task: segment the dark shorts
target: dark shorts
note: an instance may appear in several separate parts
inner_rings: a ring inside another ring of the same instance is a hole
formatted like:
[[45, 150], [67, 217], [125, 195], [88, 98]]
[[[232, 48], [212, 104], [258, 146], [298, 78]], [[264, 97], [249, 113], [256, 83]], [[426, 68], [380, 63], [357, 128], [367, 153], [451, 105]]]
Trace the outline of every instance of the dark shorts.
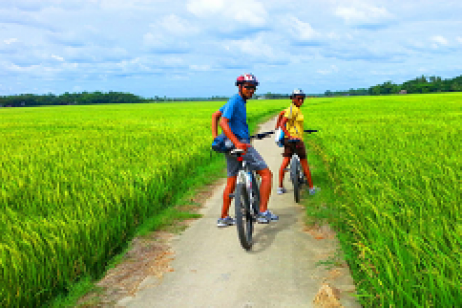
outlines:
[[[247, 153], [243, 157], [250, 169], [257, 171], [262, 170], [268, 168], [268, 167], [260, 154], [256, 150], [253, 146], [247, 149]], [[237, 176], [239, 170], [240, 164], [237, 160], [237, 158], [227, 154], [225, 154], [226, 159], [227, 163], [227, 176], [230, 177]]]
[[303, 141], [297, 142], [288, 142], [288, 139], [284, 139], [284, 151], [282, 155], [283, 157], [287, 157], [290, 158], [295, 152], [299, 157], [301, 159], [306, 159], [306, 156], [307, 158], [305, 146]]

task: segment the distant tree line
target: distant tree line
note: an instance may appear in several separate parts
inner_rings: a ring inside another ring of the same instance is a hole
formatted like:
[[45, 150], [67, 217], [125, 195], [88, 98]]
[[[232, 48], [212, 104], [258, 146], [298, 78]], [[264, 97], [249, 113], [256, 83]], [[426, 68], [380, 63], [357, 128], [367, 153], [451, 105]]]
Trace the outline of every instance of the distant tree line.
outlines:
[[112, 92], [113, 91], [107, 93], [97, 92], [90, 93], [86, 92], [78, 93], [69, 93], [67, 92], [61, 95], [47, 94], [41, 95], [29, 94], [25, 94], [5, 96], [0, 96], [0, 107], [27, 107], [53, 105], [81, 105], [104, 104], [136, 103], [157, 102], [197, 101], [224, 101], [228, 100], [228, 97], [220, 96], [213, 96], [210, 98], [195, 97], [191, 98], [169, 98], [156, 96], [152, 98], [143, 98], [130, 93]]
[[[225, 101], [229, 98], [225, 96], [214, 96], [207, 98], [200, 97], [182, 98], [172, 98], [156, 96], [152, 98], [143, 98], [130, 93], [114, 92], [103, 93], [98, 91], [91, 93], [86, 92], [78, 93], [65, 93], [61, 95], [47, 94], [43, 95], [27, 94], [4, 96], [0, 96], [0, 107], [24, 107], [54, 105], [80, 105], [103, 104], [137, 103], [156, 102], [198, 101]], [[347, 91], [325, 91], [324, 96], [367, 95], [382, 95], [404, 93], [422, 93], [445, 92], [462, 92], [462, 75], [451, 79], [444, 79], [434, 76], [427, 77], [423, 76], [405, 82], [401, 84], [395, 84], [390, 81], [368, 88], [351, 89]], [[289, 94], [279, 94], [268, 92], [269, 93], [254, 96], [255, 99], [289, 99]], [[309, 96], [321, 96], [323, 95], [309, 94]]]
[[462, 75], [451, 79], [446, 79], [444, 80], [440, 77], [432, 76], [428, 77], [423, 76], [405, 82], [401, 84], [395, 84], [390, 81], [385, 82], [376, 86], [372, 86], [368, 89], [364, 88], [352, 89], [345, 91], [332, 91], [328, 90], [323, 94], [326, 96], [365, 95], [381, 95], [405, 93], [423, 93], [446, 92], [462, 92]]
[[144, 102], [144, 99], [131, 93], [110, 92], [106, 93], [99, 92], [87, 93], [89, 92], [77, 93], [69, 93], [67, 92], [61, 95], [48, 94], [42, 95], [26, 94], [7, 96], [0, 96], [0, 106], [7, 107], [20, 107], [54, 105], [80, 105], [103, 104], [132, 103], [139, 103]]

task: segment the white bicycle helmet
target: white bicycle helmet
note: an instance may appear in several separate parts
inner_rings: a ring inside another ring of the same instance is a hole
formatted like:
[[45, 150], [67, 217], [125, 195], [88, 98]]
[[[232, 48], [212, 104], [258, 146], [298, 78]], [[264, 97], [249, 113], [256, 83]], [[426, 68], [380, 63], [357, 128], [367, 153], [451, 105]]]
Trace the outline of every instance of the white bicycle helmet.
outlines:
[[297, 88], [293, 90], [290, 96], [290, 100], [291, 99], [296, 96], [299, 96], [306, 97], [306, 95], [303, 91], [302, 89], [298, 88]]

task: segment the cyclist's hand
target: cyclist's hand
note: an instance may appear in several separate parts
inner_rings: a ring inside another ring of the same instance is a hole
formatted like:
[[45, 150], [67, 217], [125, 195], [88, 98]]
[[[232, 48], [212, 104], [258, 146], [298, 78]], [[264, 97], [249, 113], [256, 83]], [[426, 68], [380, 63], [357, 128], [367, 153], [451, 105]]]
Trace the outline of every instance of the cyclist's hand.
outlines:
[[236, 148], [244, 150], [244, 154], [246, 154], [247, 150], [247, 148], [251, 147], [251, 145], [246, 143], [239, 142], [236, 144]]

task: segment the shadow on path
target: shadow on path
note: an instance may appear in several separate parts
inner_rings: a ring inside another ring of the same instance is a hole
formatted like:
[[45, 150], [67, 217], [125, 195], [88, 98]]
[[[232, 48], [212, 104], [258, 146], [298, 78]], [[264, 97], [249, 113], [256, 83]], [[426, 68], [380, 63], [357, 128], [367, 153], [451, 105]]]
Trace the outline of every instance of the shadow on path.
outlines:
[[273, 242], [278, 232], [282, 231], [289, 228], [296, 223], [298, 219], [299, 211], [296, 207], [288, 207], [290, 208], [278, 209], [276, 214], [279, 216], [279, 221], [275, 222], [271, 222], [268, 224], [260, 224], [256, 223], [255, 225], [254, 238], [253, 236], [254, 245], [249, 253], [255, 254], [263, 251], [267, 249]]

